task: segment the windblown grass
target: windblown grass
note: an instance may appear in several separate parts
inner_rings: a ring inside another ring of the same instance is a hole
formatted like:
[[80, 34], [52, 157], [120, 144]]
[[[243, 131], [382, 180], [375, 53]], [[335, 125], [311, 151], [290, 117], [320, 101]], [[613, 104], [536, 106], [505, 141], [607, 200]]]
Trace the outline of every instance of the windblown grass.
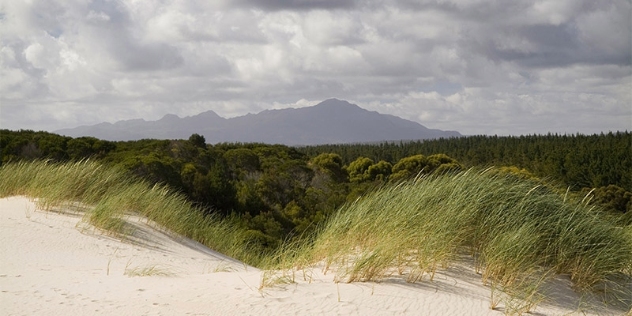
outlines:
[[[432, 280], [436, 271], [454, 264], [466, 256], [472, 256], [483, 281], [491, 287], [490, 307], [495, 307], [503, 297], [507, 313], [524, 313], [544, 299], [539, 287], [552, 275], [567, 274], [578, 289], [600, 289], [605, 296], [632, 307], [630, 284], [632, 276], [632, 226], [617, 226], [617, 221], [604, 216], [581, 201], [570, 200], [538, 182], [517, 178], [491, 169], [424, 177], [381, 188], [343, 207], [312, 235], [283, 245], [277, 253], [262, 252], [248, 243], [243, 229], [230, 221], [207, 215], [187, 201], [184, 196], [159, 185], [152, 186], [121, 171], [90, 161], [58, 164], [40, 161], [5, 164], [0, 169], [0, 197], [18, 195], [36, 197], [41, 208], [50, 209], [80, 205], [87, 208], [86, 221], [103, 230], [119, 235], [129, 234], [124, 215], [135, 214], [145, 217], [172, 232], [198, 241], [213, 249], [257, 267], [274, 267], [282, 270], [263, 275], [260, 287], [272, 286], [280, 281], [293, 281], [298, 270], [303, 270], [302, 279], [309, 279], [306, 273], [315, 263], [324, 262], [327, 269], [335, 269], [339, 280], [354, 281], [377, 281], [397, 273], [410, 282]], [[154, 271], [140, 271], [148, 275]]]
[[[291, 255], [300, 267], [306, 262], [324, 262], [327, 269], [331, 268], [348, 281], [377, 281], [394, 274], [401, 274], [408, 282], [416, 282], [426, 278], [431, 281], [437, 269], [448, 267], [467, 254], [473, 256], [484, 283], [507, 294], [510, 299], [505, 303], [516, 313], [526, 312], [544, 298], [538, 289], [553, 274], [567, 274], [578, 289], [588, 289], [607, 282], [610, 293], [622, 300], [631, 297], [629, 284], [632, 273], [632, 237], [630, 227], [619, 227], [580, 201], [569, 201], [540, 183], [521, 179], [489, 169], [485, 170], [469, 170], [463, 173], [423, 177], [396, 185], [382, 188], [341, 208], [313, 237], [313, 245]], [[618, 274], [620, 283], [608, 281]]]
[[43, 161], [10, 163], [0, 167], [0, 197], [20, 195], [38, 198], [38, 206], [44, 209], [63, 208], [80, 204], [86, 207], [85, 220], [103, 231], [122, 237], [131, 233], [124, 219], [126, 215], [140, 215], [173, 233], [193, 239], [213, 249], [251, 265], [258, 265], [262, 260], [262, 253], [247, 243], [245, 236], [245, 231], [230, 222], [211, 215], [206, 215], [199, 209], [195, 207], [181, 194], [172, 191], [165, 186], [158, 185], [152, 186], [146, 182], [132, 177], [120, 170], [102, 165], [96, 162], [87, 160], [73, 163], [52, 163]]

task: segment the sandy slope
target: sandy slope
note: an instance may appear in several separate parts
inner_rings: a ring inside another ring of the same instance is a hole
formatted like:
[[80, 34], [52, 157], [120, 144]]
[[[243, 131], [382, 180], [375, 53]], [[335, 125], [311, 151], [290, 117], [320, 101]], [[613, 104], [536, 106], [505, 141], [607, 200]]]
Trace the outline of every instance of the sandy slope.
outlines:
[[[226, 257], [188, 239], [174, 238], [137, 220], [135, 236], [122, 241], [104, 235], [81, 221], [81, 216], [70, 212], [46, 212], [36, 209], [34, 202], [22, 197], [0, 198], [0, 315], [288, 315], [502, 315], [502, 304], [499, 310], [489, 310], [489, 289], [481, 284], [480, 277], [465, 266], [456, 266], [438, 274], [433, 282], [426, 281], [410, 285], [395, 277], [380, 283], [356, 283], [350, 284], [333, 282], [333, 272], [323, 276], [322, 270], [315, 269], [286, 276], [296, 282], [259, 289], [264, 272]], [[560, 279], [551, 285], [551, 293], [556, 297], [555, 301], [541, 304], [532, 314], [539, 315], [556, 315], [585, 312], [617, 315], [622, 311], [599, 309], [587, 310], [574, 293], [568, 289], [568, 282]]]

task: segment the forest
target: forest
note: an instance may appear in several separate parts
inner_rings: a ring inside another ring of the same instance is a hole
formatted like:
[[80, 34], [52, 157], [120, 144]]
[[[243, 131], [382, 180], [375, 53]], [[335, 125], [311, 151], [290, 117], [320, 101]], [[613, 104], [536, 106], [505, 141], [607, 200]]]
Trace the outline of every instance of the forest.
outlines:
[[477, 136], [419, 141], [296, 147], [255, 143], [233, 143], [207, 144], [203, 136], [194, 134], [185, 140], [146, 140], [114, 142], [88, 137], [72, 138], [46, 132], [0, 130], [1, 165], [26, 160], [42, 160], [54, 162], [78, 161], [88, 159], [123, 169], [131, 175], [156, 184], [164, 184], [182, 193], [206, 212], [220, 215], [247, 229], [250, 241], [270, 250], [274, 249], [285, 240], [302, 236], [312, 230], [343, 205], [376, 188], [418, 176], [459, 171], [474, 167], [480, 168], [497, 167], [498, 172], [504, 172], [512, 176], [538, 179], [563, 193], [590, 198], [591, 203], [612, 214], [624, 214], [629, 222], [632, 217], [632, 133], [628, 132], [588, 135], [532, 135], [515, 137]]

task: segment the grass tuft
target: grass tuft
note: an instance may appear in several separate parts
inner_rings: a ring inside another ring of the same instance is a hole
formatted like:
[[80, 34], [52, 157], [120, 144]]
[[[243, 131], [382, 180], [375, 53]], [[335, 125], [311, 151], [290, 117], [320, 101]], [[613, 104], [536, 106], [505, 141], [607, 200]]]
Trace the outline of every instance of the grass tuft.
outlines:
[[175, 275], [167, 269], [163, 268], [153, 265], [142, 267], [137, 267], [131, 268], [127, 267], [124, 273], [124, 275], [131, 277], [137, 277], [156, 276], [160, 276], [167, 277]]
[[[293, 258], [309, 259], [312, 263], [324, 262], [327, 269], [333, 269], [346, 281], [377, 281], [394, 274], [402, 275], [409, 283], [432, 278], [436, 270], [449, 266], [465, 254], [473, 256], [484, 283], [490, 285], [492, 292], [491, 307], [496, 307], [500, 298], [498, 290], [503, 293], [506, 313], [526, 313], [544, 299], [539, 288], [554, 274], [568, 274], [576, 287], [581, 290], [595, 289], [605, 284], [620, 291], [616, 297], [630, 297], [632, 250], [631, 228], [620, 226], [580, 201], [574, 201], [536, 181], [522, 179], [490, 169], [484, 170], [471, 169], [461, 173], [420, 177], [412, 181], [382, 188], [341, 208], [313, 235], [312, 247], [303, 247]], [[612, 285], [613, 275], [619, 275], [617, 286]]]
[[181, 194], [172, 191], [165, 186], [159, 185], [150, 186], [147, 182], [131, 177], [120, 169], [105, 166], [89, 160], [70, 163], [54, 163], [43, 161], [9, 163], [0, 167], [0, 197], [21, 195], [38, 198], [38, 207], [47, 210], [58, 208], [73, 208], [78, 204], [86, 206], [85, 220], [96, 227], [121, 238], [134, 232], [125, 220], [125, 215], [140, 215], [171, 232], [197, 241], [213, 249], [251, 265], [259, 265], [265, 257], [247, 241], [245, 231], [227, 220], [211, 215], [205, 215], [201, 209], [195, 207]]

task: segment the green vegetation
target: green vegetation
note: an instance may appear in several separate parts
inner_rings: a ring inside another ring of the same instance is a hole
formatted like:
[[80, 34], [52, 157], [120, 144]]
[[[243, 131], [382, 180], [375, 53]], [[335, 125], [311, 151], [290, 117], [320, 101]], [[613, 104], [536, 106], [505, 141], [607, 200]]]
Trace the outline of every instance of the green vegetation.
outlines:
[[502, 170], [527, 179], [542, 178], [555, 183], [559, 191], [582, 198], [589, 193], [587, 201], [618, 218], [622, 225], [632, 223], [632, 154], [632, 132], [622, 132], [597, 135], [553, 135], [510, 137], [480, 136], [412, 142], [313, 146], [296, 148], [280, 145], [254, 144], [205, 144], [205, 137], [195, 134], [186, 140], [146, 140], [119, 142], [109, 142], [90, 137], [72, 138], [44, 132], [0, 130], [1, 163], [38, 160], [65, 162], [89, 159], [126, 172], [153, 185], [166, 186], [182, 195], [204, 214], [236, 220], [246, 231], [250, 243], [271, 252], [289, 240], [307, 235], [341, 206], [367, 194], [378, 187], [413, 178], [419, 174], [444, 173], [474, 167], [498, 166]]
[[300, 152], [304, 153], [311, 157], [324, 153], [334, 153], [340, 155], [344, 164], [348, 164], [359, 157], [366, 157], [374, 161], [382, 160], [394, 163], [403, 158], [412, 156], [420, 153], [425, 155], [444, 154], [457, 160], [466, 167], [513, 166], [527, 170], [536, 176], [553, 180], [575, 192], [585, 188], [595, 188], [614, 185], [632, 192], [632, 131], [614, 133], [587, 135], [560, 135], [556, 134], [515, 136], [487, 136], [483, 135], [444, 139], [404, 142], [393, 142], [374, 144], [351, 144], [312, 146], [298, 148]]
[[[512, 275], [510, 268], [525, 271], [535, 266], [553, 266], [558, 273], [568, 273], [577, 284], [589, 286], [609, 273], [632, 269], [632, 240], [627, 233], [585, 205], [571, 201], [564, 201], [563, 197], [537, 182], [524, 180], [491, 170], [480, 172], [470, 170], [452, 175], [422, 177], [414, 181], [384, 188], [341, 209], [327, 225], [315, 246], [315, 253], [335, 251], [324, 257], [333, 259], [354, 253], [353, 249], [369, 249], [372, 255], [377, 251], [396, 251], [393, 256], [383, 255], [404, 266], [415, 263], [419, 273], [429, 272], [455, 258], [458, 251], [464, 247], [478, 258], [485, 271], [484, 275], [498, 279], [505, 275]], [[517, 258], [531, 260], [530, 267], [521, 267], [517, 261], [515, 267], [495, 267], [497, 263], [507, 263]], [[358, 272], [362, 272], [361, 261], [355, 261], [352, 278], [357, 278]], [[597, 263], [590, 260], [610, 260]], [[336, 238], [344, 234], [347, 238]], [[610, 256], [600, 255], [603, 251]], [[340, 251], [340, 247], [350, 247]], [[363, 272], [359, 275], [371, 275]]]
[[[145, 140], [125, 142], [109, 142], [87, 137], [74, 139], [44, 132], [23, 131], [15, 132], [2, 130], [0, 141], [3, 163], [14, 161], [47, 160], [56, 162], [77, 161], [84, 159], [96, 160], [108, 166], [124, 170], [152, 185], [164, 185], [180, 193], [206, 214], [235, 218], [246, 229], [249, 242], [272, 252], [286, 240], [306, 234], [348, 200], [356, 198], [374, 187], [390, 181], [392, 163], [383, 161], [369, 164], [362, 173], [350, 181], [349, 166], [343, 165], [341, 157], [336, 154], [324, 153], [311, 158], [288, 146], [259, 144], [228, 144], [206, 145], [203, 136], [194, 134], [187, 140]], [[422, 164], [410, 165], [398, 164], [398, 179], [416, 175], [419, 171], [430, 172], [446, 161], [458, 168], [458, 163], [448, 157], [434, 155], [427, 158], [422, 156]], [[115, 219], [107, 225], [119, 225]]]
[[[544, 298], [539, 287], [553, 274], [568, 274], [578, 289], [590, 289], [598, 285], [608, 289], [608, 294], [630, 307], [632, 294], [629, 287], [632, 281], [632, 226], [620, 226], [585, 203], [567, 199], [538, 181], [527, 180], [495, 169], [471, 170], [464, 172], [420, 177], [414, 180], [384, 187], [341, 208], [314, 235], [310, 246], [301, 245], [280, 255], [291, 262], [286, 267], [302, 268], [307, 264], [322, 262], [349, 282], [358, 281], [378, 281], [386, 277], [399, 274], [409, 282], [416, 282], [425, 278], [432, 279], [436, 270], [464, 260], [464, 256], [472, 256], [484, 282], [491, 286], [493, 297], [496, 288], [507, 294], [506, 303], [516, 313], [526, 312]], [[492, 296], [492, 305], [498, 304]]]
[[[347, 281], [378, 281], [388, 276], [399, 275], [409, 282], [432, 280], [436, 271], [472, 259], [484, 282], [491, 287], [490, 307], [494, 308], [502, 300], [508, 313], [525, 313], [544, 299], [541, 287], [551, 275], [568, 274], [578, 290], [600, 289], [609, 300], [631, 307], [632, 253], [632, 227], [629, 222], [629, 192], [614, 185], [585, 192], [583, 196], [549, 185], [525, 169], [510, 167], [466, 170], [454, 159], [442, 154], [408, 156], [393, 164], [360, 157], [345, 166], [339, 154], [324, 153], [310, 159], [289, 147], [258, 144], [225, 144], [206, 146], [195, 136], [188, 141], [146, 141], [119, 143], [99, 160], [83, 160], [63, 162], [28, 160], [5, 163], [0, 169], [0, 196], [22, 195], [37, 197], [40, 208], [51, 209], [79, 206], [86, 210], [85, 220], [105, 232], [123, 238], [134, 233], [128, 215], [138, 215], [173, 233], [194, 239], [215, 250], [254, 266], [281, 270], [267, 272], [262, 278], [262, 286], [294, 281], [295, 271], [323, 263]], [[191, 199], [189, 194], [200, 194], [200, 200], [232, 202], [233, 208], [214, 211], [213, 206]], [[130, 275], [149, 275], [166, 273], [149, 267], [129, 270]], [[183, 194], [165, 183], [182, 183]]]

